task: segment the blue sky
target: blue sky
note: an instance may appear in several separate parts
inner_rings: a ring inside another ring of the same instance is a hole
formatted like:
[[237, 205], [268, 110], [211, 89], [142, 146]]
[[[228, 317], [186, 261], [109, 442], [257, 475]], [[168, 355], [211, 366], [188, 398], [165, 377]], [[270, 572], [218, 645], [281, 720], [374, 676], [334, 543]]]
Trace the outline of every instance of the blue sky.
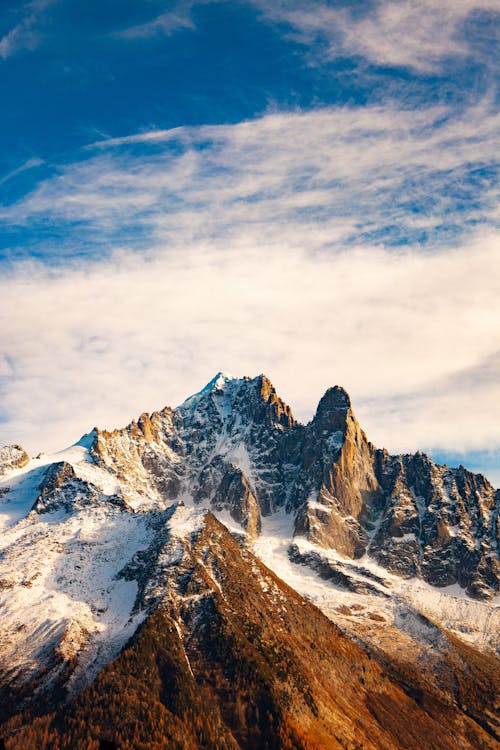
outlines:
[[499, 0], [341, 2], [290, 0], [197, 1], [37, 0], [28, 3], [3, 1], [0, 10], [0, 93], [2, 104], [0, 163], [1, 442], [22, 441], [33, 451], [60, 447], [94, 424], [117, 427], [141, 411], [180, 401], [221, 369], [241, 375], [265, 371], [302, 418], [307, 420], [326, 387], [339, 382], [350, 391], [358, 414], [372, 440], [393, 450], [426, 449], [444, 461], [468, 463], [500, 483], [500, 291], [498, 163], [500, 125], [498, 74]]

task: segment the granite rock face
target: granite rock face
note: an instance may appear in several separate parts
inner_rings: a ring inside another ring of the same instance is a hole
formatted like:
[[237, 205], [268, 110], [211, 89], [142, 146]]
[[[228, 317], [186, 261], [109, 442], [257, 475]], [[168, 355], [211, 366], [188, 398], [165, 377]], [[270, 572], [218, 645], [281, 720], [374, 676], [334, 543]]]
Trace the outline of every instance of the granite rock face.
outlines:
[[439, 588], [458, 583], [470, 596], [480, 599], [491, 599], [499, 590], [498, 525], [500, 495], [485, 478], [463, 469], [439, 466], [423, 454], [393, 456], [371, 444], [355, 418], [348, 393], [340, 387], [327, 389], [312, 420], [305, 426], [297, 422], [266, 376], [238, 379], [219, 373], [203, 390], [186, 400], [180, 407], [143, 415], [125, 428], [111, 432], [95, 430], [90, 452], [94, 464], [117, 478], [120, 501], [136, 510], [163, 510], [175, 501], [187, 500], [228, 512], [252, 539], [260, 533], [261, 519], [283, 508], [294, 518], [294, 533], [326, 549], [332, 549], [352, 560], [367, 554], [392, 573], [408, 578], [416, 576]]
[[377, 560], [394, 572], [408, 577], [419, 575], [434, 586], [445, 586], [457, 583], [475, 598], [488, 598], [498, 591], [499, 572], [498, 551], [498, 515], [500, 495], [483, 476], [473, 474], [461, 466], [455, 469], [436, 465], [426, 456], [421, 454], [393, 457], [380, 450], [378, 454], [378, 474], [387, 498], [378, 529], [369, 550]]
[[383, 495], [375, 474], [374, 460], [375, 450], [359, 426], [352, 411], [349, 396], [342, 388], [336, 387], [328, 390], [319, 403], [315, 417], [305, 429], [300, 469], [291, 499], [291, 505], [298, 509], [295, 530], [297, 534], [305, 534], [310, 540], [323, 546], [332, 547], [352, 558], [362, 557], [369, 543], [368, 531], [372, 529], [383, 503]]
[[139, 492], [143, 489], [159, 502], [178, 497], [181, 485], [182, 447], [175, 433], [173, 409], [167, 408], [149, 415], [144, 414], [124, 428], [110, 432], [96, 429], [90, 451], [96, 465], [114, 473], [118, 481], [133, 485]]
[[103, 503], [108, 506], [113, 505], [119, 507], [123, 506], [123, 501], [120, 496], [107, 495], [103, 497], [102, 493], [91, 482], [83, 480], [76, 475], [72, 465], [64, 461], [49, 465], [38, 488], [39, 492], [32, 509], [32, 513], [43, 514], [58, 510], [62, 510], [67, 513], [87, 507], [95, 507]]
[[265, 376], [235, 380], [220, 373], [201, 392], [188, 399], [175, 410], [168, 408], [150, 415], [144, 414], [139, 419], [123, 429], [110, 432], [96, 430], [91, 452], [97, 465], [115, 472], [120, 480], [129, 481], [132, 477], [136, 487], [141, 486], [149, 491], [159, 504], [180, 499], [187, 494], [197, 502], [220, 502], [220, 488], [228, 472], [240, 471], [250, 492], [256, 499], [261, 512], [266, 515], [285, 504], [296, 476], [300, 450], [300, 437], [304, 428], [294, 420], [291, 410], [277, 395], [273, 386]]
[[256, 537], [261, 532], [261, 518], [259, 505], [244, 474], [240, 469], [231, 467], [224, 476], [212, 501], [212, 505], [218, 510], [229, 510], [231, 517], [244, 528], [250, 538]]
[[348, 396], [342, 389], [334, 388], [325, 394], [312, 421], [305, 429], [301, 467], [291, 501], [297, 509], [295, 532], [324, 547], [334, 549], [351, 558], [358, 558], [367, 553], [393, 573], [406, 577], [418, 576], [434, 586], [442, 587], [458, 583], [471, 597], [487, 600], [499, 592], [500, 566], [498, 555], [498, 522], [500, 495], [483, 476], [471, 473], [463, 467], [453, 468], [437, 465], [424, 454], [392, 456], [385, 451], [375, 449], [357, 423]]

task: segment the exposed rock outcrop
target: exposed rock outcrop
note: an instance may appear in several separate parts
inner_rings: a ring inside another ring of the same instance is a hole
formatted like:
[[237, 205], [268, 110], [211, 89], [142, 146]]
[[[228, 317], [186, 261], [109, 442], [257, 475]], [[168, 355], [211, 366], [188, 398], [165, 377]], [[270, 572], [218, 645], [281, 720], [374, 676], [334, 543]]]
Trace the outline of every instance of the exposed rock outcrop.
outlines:
[[213, 507], [219, 510], [227, 509], [233, 519], [243, 527], [250, 538], [256, 537], [261, 532], [261, 519], [259, 505], [244, 474], [240, 469], [231, 467], [224, 476], [212, 501]]
[[14, 444], [0, 447], [0, 476], [13, 469], [23, 468], [28, 463], [30, 459], [27, 453], [20, 445]]
[[435, 465], [424, 453], [394, 457], [383, 451], [378, 451], [377, 472], [386, 495], [386, 501], [377, 531], [370, 546], [370, 553], [382, 564], [392, 571], [407, 577], [419, 575], [434, 586], [445, 586], [457, 583], [475, 598], [489, 598], [497, 593], [500, 578], [497, 548], [497, 520], [500, 495], [483, 476], [473, 474], [462, 467], [456, 469]]
[[62, 461], [49, 466], [39, 487], [39, 494], [32, 508], [32, 512], [42, 514], [58, 510], [62, 510], [68, 513], [73, 510], [81, 509], [86, 506], [96, 505], [100, 501], [108, 505], [123, 506], [123, 500], [118, 496], [107, 496], [103, 499], [98, 489], [89, 482], [77, 477], [72, 465], [65, 461]]

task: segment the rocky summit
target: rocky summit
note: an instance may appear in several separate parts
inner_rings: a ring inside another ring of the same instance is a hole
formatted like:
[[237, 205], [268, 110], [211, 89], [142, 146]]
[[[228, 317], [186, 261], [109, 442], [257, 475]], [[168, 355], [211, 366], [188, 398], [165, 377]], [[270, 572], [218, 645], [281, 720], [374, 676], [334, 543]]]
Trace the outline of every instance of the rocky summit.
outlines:
[[228, 512], [252, 537], [259, 533], [262, 516], [268, 516], [283, 508], [295, 518], [293, 534], [354, 559], [367, 554], [393, 573], [410, 578], [417, 575], [436, 587], [458, 584], [476, 599], [488, 599], [499, 593], [500, 571], [497, 550], [498, 533], [497, 524], [500, 495], [485, 478], [465, 470], [437, 466], [424, 454], [394, 456], [373, 447], [358, 424], [347, 393], [337, 386], [328, 390], [320, 402], [314, 418], [306, 427], [296, 422], [289, 407], [281, 401], [269, 380], [263, 375], [253, 379], [233, 379], [220, 373], [198, 394], [187, 400], [179, 409], [144, 415], [126, 428], [112, 433], [96, 431], [90, 450], [96, 464], [116, 474], [123, 481], [136, 480], [154, 488], [159, 504], [185, 498]]
[[417, 748], [499, 748], [498, 693], [499, 584], [498, 527], [500, 495], [482, 475], [438, 465], [422, 453], [395, 456], [372, 445], [356, 420], [348, 393], [337, 385], [326, 392], [307, 426], [297, 422], [266, 376], [236, 379], [220, 372], [205, 388], [178, 407], [142, 415], [126, 427], [112, 431], [94, 429], [67, 450], [30, 459], [19, 445], [0, 449], [0, 591], [1, 595], [0, 718], [7, 748], [97, 748], [104, 739], [121, 748]]

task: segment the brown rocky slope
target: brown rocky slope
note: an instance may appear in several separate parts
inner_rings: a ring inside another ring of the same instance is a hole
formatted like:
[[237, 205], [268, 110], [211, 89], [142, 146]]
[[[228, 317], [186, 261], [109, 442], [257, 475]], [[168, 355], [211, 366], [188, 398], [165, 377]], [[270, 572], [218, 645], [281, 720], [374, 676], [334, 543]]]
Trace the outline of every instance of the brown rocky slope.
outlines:
[[[165, 595], [160, 607], [151, 614], [120, 655], [103, 669], [93, 683], [66, 705], [34, 719], [33, 712], [15, 716], [1, 728], [8, 750], [44, 750], [97, 749], [100, 738], [114, 741], [121, 750], [199, 749], [326, 750], [394, 750], [398, 748], [429, 750], [499, 748], [485, 711], [484, 727], [469, 714], [467, 703], [479, 703], [479, 715], [487, 706], [491, 713], [498, 661], [477, 663], [478, 655], [468, 657], [466, 682], [441, 695], [422, 684], [409, 696], [397, 664], [381, 666], [317, 609], [282, 582], [233, 537], [211, 514], [207, 514], [203, 527], [184, 542], [181, 559], [157, 578], [157, 585]], [[164, 553], [168, 555], [172, 540], [167, 541]]]

